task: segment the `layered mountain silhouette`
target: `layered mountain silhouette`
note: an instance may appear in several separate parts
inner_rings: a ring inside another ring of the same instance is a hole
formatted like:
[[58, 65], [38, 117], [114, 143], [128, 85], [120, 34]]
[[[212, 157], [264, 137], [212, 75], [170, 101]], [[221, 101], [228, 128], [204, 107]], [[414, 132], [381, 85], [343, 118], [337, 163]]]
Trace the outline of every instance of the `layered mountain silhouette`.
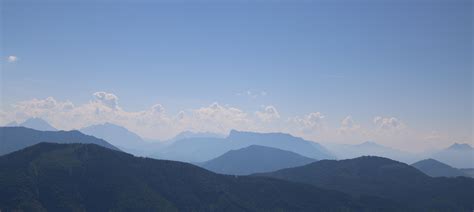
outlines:
[[212, 160], [200, 164], [200, 166], [214, 172], [223, 174], [238, 175], [246, 175], [255, 173], [275, 171], [280, 169], [301, 166], [315, 161], [315, 159], [305, 157], [295, 153], [270, 147], [254, 145], [236, 150], [232, 150]]
[[16, 122], [11, 122], [6, 125], [8, 127], [16, 127], [20, 126], [37, 130], [42, 131], [57, 131], [57, 129], [52, 126], [46, 121], [40, 118], [30, 118], [19, 124]]
[[0, 155], [7, 154], [24, 148], [33, 145], [43, 142], [62, 143], [87, 143], [96, 144], [111, 149], [118, 150], [118, 149], [104, 140], [93, 137], [94, 136], [85, 135], [78, 131], [40, 131], [28, 128], [22, 127], [0, 127]]
[[474, 168], [474, 148], [472, 147], [468, 144], [461, 144], [455, 143], [449, 147], [436, 153], [431, 156], [432, 158], [449, 165], [456, 168]]
[[419, 157], [416, 155], [396, 149], [378, 144], [372, 141], [368, 141], [366, 142], [354, 145], [346, 144], [327, 144], [326, 146], [330, 151], [336, 155], [338, 159], [350, 159], [363, 156], [376, 156], [388, 158], [395, 160], [400, 161], [407, 163], [412, 163], [417, 161]]
[[184, 139], [199, 138], [223, 138], [227, 137], [224, 135], [208, 132], [199, 132], [185, 131], [178, 134], [174, 137], [168, 140], [168, 142], [172, 142]]
[[467, 176], [472, 177], [470, 178], [474, 178], [474, 168], [470, 168], [466, 169], [458, 169], [461, 171]]
[[193, 165], [180, 162], [155, 160], [135, 157], [126, 153], [112, 150], [92, 144], [63, 144], [41, 143], [7, 155], [0, 157], [0, 209], [7, 211], [21, 210], [26, 211], [70, 211], [75, 210], [94, 211], [285, 211], [388, 211], [400, 208], [382, 199], [374, 198], [355, 198], [339, 192], [322, 189], [302, 184], [261, 177], [237, 177], [216, 174]]
[[138, 135], [130, 131], [124, 127], [110, 123], [105, 123], [103, 124], [93, 125], [79, 130], [85, 134], [90, 135], [99, 138], [101, 138], [109, 142], [113, 145], [117, 147], [126, 152], [136, 155], [142, 156], [146, 156], [160, 149], [162, 143], [158, 142], [153, 142], [153, 143], [145, 141]]
[[426, 159], [413, 164], [411, 165], [426, 174], [433, 177], [453, 177], [464, 176], [468, 176], [467, 174], [460, 170], [452, 167], [448, 165], [433, 159]]
[[474, 195], [474, 179], [462, 177], [456, 178], [432, 178], [426, 175], [415, 168], [406, 164], [384, 158], [371, 156], [366, 156], [353, 159], [337, 161], [333, 160], [325, 160], [312, 163], [304, 166], [280, 170], [268, 173], [258, 174], [258, 176], [263, 176], [310, 184], [321, 188], [332, 189], [358, 196], [363, 195], [369, 195], [387, 198], [402, 205], [409, 205], [423, 211], [428, 211], [440, 209], [447, 211], [471, 211], [474, 207], [474, 201], [471, 200]]
[[282, 133], [265, 133], [243, 132], [232, 130], [227, 138], [192, 138], [179, 140], [153, 155], [156, 158], [190, 162], [205, 162], [221, 155], [228, 151], [239, 149], [253, 145], [257, 145], [271, 147], [294, 152], [303, 156], [319, 160], [322, 159], [334, 158], [334, 156], [325, 148], [319, 144], [286, 134]]

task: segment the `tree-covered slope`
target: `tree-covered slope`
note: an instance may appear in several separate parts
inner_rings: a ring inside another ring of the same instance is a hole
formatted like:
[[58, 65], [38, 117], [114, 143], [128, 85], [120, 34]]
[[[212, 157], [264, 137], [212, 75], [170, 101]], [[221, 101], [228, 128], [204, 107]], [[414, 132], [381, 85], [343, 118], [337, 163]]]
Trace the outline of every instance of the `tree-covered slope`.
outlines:
[[42, 143], [7, 155], [0, 157], [0, 210], [7, 211], [19, 209], [28, 211], [32, 210], [37, 211], [45, 210], [52, 211], [108, 211], [112, 210], [131, 211], [362, 211], [389, 210], [396, 207], [380, 199], [355, 199], [343, 193], [321, 189], [307, 185], [260, 177], [237, 177], [216, 174], [187, 163], [140, 158], [121, 152], [90, 144], [60, 144]]

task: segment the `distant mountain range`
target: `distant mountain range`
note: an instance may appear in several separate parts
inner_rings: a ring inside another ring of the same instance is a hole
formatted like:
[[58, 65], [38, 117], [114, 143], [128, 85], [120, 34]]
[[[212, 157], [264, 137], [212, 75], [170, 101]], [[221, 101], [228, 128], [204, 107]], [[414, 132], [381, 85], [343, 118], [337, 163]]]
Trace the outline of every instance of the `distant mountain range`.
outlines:
[[37, 130], [42, 131], [57, 131], [57, 129], [52, 126], [47, 122], [44, 120], [40, 118], [30, 118], [19, 124], [16, 122], [11, 122], [6, 125], [8, 127], [15, 127], [20, 126]]
[[260, 177], [238, 177], [215, 174], [193, 165], [179, 162], [165, 161], [134, 157], [126, 153], [112, 150], [91, 144], [61, 144], [41, 143], [10, 154], [0, 157], [0, 208], [5, 211], [121, 211], [390, 211], [403, 210], [404, 206], [394, 205], [382, 199], [365, 197], [357, 198], [336, 191], [332, 191], [302, 184]]
[[184, 139], [197, 138], [225, 138], [226, 136], [227, 135], [223, 135], [209, 132], [199, 132], [185, 131], [178, 134], [174, 137], [168, 140], [167, 142], [172, 142]]
[[160, 148], [161, 144], [160, 142], [155, 142], [153, 143], [144, 141], [140, 136], [130, 131], [124, 127], [109, 123], [94, 125], [80, 129], [82, 133], [106, 140], [115, 146], [126, 152], [136, 155], [141, 156], [146, 156], [156, 151]]
[[351, 194], [356, 196], [367, 195], [376, 196], [388, 199], [401, 205], [411, 206], [413, 210], [428, 211], [432, 211], [440, 208], [444, 211], [471, 211], [474, 207], [474, 201], [471, 200], [474, 195], [474, 179], [462, 177], [458, 178], [432, 178], [424, 174], [415, 168], [406, 164], [384, 158], [368, 156], [353, 159], [337, 161], [333, 160], [324, 160], [312, 163], [304, 166], [279, 170], [274, 172], [259, 174], [256, 176], [264, 176], [296, 182], [310, 184], [318, 187], [335, 190]]
[[87, 143], [96, 144], [108, 148], [115, 150], [119, 150], [118, 149], [104, 140], [93, 137], [94, 136], [85, 135], [78, 131], [40, 131], [28, 128], [22, 127], [0, 127], [0, 155], [7, 154], [42, 142], [63, 143]]
[[80, 129], [80, 131], [86, 134], [101, 138], [106, 140], [112, 144], [118, 147], [122, 150], [135, 155], [142, 156], [148, 156], [172, 144], [173, 142], [184, 139], [201, 138], [220, 138], [225, 136], [211, 133], [202, 133], [187, 131], [185, 131], [168, 140], [164, 141], [158, 141], [154, 140], [152, 141], [144, 139], [135, 133], [131, 131], [124, 127], [115, 124], [109, 123], [105, 123], [103, 124], [93, 125]]
[[426, 174], [433, 177], [452, 177], [465, 176], [469, 176], [469, 175], [461, 170], [452, 167], [448, 165], [433, 159], [427, 159], [420, 161], [413, 164], [411, 165]]
[[436, 153], [431, 156], [432, 158], [456, 168], [474, 168], [474, 148], [472, 147], [468, 144], [461, 144], [455, 143], [449, 147]]
[[418, 155], [416, 155], [389, 147], [378, 144], [372, 141], [368, 141], [363, 143], [354, 145], [348, 144], [324, 144], [328, 149], [335, 154], [338, 159], [350, 159], [363, 156], [376, 156], [388, 158], [395, 160], [400, 161], [407, 163], [412, 163], [422, 158]]
[[232, 150], [212, 160], [200, 164], [200, 166], [214, 172], [223, 174], [236, 175], [246, 175], [255, 173], [275, 171], [280, 169], [301, 166], [315, 161], [315, 159], [305, 157], [295, 153], [270, 147], [254, 145], [236, 150]]
[[321, 159], [335, 158], [328, 150], [319, 144], [286, 134], [282, 133], [265, 133], [243, 132], [232, 130], [227, 138], [192, 138], [179, 140], [151, 156], [156, 158], [174, 160], [188, 162], [204, 162], [217, 157], [231, 150], [239, 149], [253, 145], [257, 145], [271, 147], [283, 150], [291, 151], [304, 156], [318, 160]]

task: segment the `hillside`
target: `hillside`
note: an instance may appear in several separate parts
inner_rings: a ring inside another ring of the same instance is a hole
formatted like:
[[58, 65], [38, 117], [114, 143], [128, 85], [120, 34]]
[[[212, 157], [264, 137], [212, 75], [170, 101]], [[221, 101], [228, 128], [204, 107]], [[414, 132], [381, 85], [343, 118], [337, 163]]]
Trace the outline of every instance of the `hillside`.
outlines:
[[112, 210], [129, 211], [314, 211], [318, 210], [336, 211], [387, 210], [394, 206], [382, 200], [370, 198], [372, 206], [368, 206], [365, 199], [359, 201], [342, 193], [316, 188], [311, 186], [272, 179], [256, 177], [235, 177], [216, 174], [190, 164], [180, 162], [164, 161], [135, 157], [126, 153], [110, 150], [93, 144], [61, 144], [41, 143], [14, 153], [0, 157], [0, 209], [8, 211], [18, 209], [30, 211], [39, 211], [43, 210], [58, 211], [83, 210], [90, 211], [108, 211]]
[[377, 196], [390, 199], [404, 205], [410, 205], [425, 210], [435, 210], [441, 208], [448, 211], [471, 211], [474, 207], [474, 203], [471, 198], [474, 194], [474, 180], [469, 178], [432, 178], [424, 174], [415, 168], [399, 162], [384, 158], [368, 156], [358, 158], [338, 161], [330, 160], [325, 160], [316, 162], [300, 167], [290, 168], [268, 173], [259, 174], [258, 176], [263, 176], [310, 184], [318, 187], [337, 190], [351, 194], [355, 196], [366, 195]]
[[104, 140], [96, 138], [92, 136], [85, 135], [78, 131], [40, 131], [23, 127], [0, 127], [0, 155], [7, 154], [24, 148], [30, 146], [37, 144], [41, 142], [64, 143], [90, 143], [99, 145], [111, 149], [118, 150], [118, 149]]
[[214, 172], [218, 173], [236, 175], [246, 175], [255, 173], [275, 171], [280, 169], [301, 166], [315, 161], [315, 160], [292, 152], [264, 146], [253, 145], [248, 147], [236, 150], [232, 150], [216, 158], [201, 164], [202, 167]]
[[353, 145], [349, 144], [339, 144], [329, 143], [324, 145], [339, 158], [337, 159], [350, 159], [363, 156], [375, 156], [388, 158], [406, 163], [412, 163], [417, 161], [419, 156], [406, 152], [379, 144], [375, 142], [371, 141], [367, 141], [362, 143]]
[[467, 176], [467, 174], [458, 169], [457, 169], [433, 159], [427, 159], [415, 163], [411, 165], [424, 173], [432, 177], [450, 177]]

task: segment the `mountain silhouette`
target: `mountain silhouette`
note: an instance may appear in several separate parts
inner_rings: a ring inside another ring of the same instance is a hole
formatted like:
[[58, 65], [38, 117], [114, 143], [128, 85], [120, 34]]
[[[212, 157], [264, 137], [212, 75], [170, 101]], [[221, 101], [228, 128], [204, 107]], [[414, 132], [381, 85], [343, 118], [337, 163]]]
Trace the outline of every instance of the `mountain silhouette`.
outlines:
[[78, 131], [40, 131], [28, 128], [22, 127], [0, 127], [0, 155], [7, 154], [24, 148], [33, 145], [43, 142], [62, 143], [90, 143], [99, 145], [111, 149], [118, 150], [117, 148], [105, 141], [101, 139], [96, 138], [92, 136], [85, 135]]
[[301, 166], [315, 161], [315, 159], [305, 157], [295, 153], [270, 147], [251, 145], [251, 146], [236, 150], [232, 150], [216, 158], [201, 164], [200, 166], [214, 172], [223, 174], [238, 175], [246, 175], [255, 173], [275, 171], [280, 169]]
[[379, 144], [373, 141], [367, 141], [362, 143], [353, 145], [349, 144], [327, 144], [328, 149], [336, 155], [338, 159], [350, 159], [363, 156], [377, 156], [382, 157], [389, 158], [393, 160], [401, 161], [407, 163], [412, 163], [418, 160], [418, 156], [413, 154]]
[[461, 144], [455, 143], [447, 148], [433, 154], [431, 157], [432, 158], [456, 168], [474, 168], [474, 150], [470, 145], [466, 144]]
[[413, 164], [411, 165], [426, 174], [433, 177], [452, 177], [465, 176], [469, 176], [460, 170], [452, 167], [448, 165], [433, 159], [426, 159]]
[[223, 135], [214, 133], [206, 132], [196, 132], [188, 131], [184, 131], [178, 134], [174, 137], [168, 140], [168, 142], [172, 142], [184, 139], [197, 138], [224, 138], [227, 136]]
[[338, 161], [332, 160], [325, 160], [312, 163], [304, 166], [280, 170], [268, 173], [256, 174], [259, 176], [265, 176], [297, 182], [310, 184], [318, 187], [346, 192], [355, 196], [366, 195], [377, 196], [389, 199], [402, 205], [409, 205], [418, 210], [429, 211], [441, 209], [447, 211], [472, 211], [474, 208], [474, 202], [471, 200], [474, 195], [474, 179], [462, 177], [456, 178], [432, 178], [426, 175], [415, 168], [406, 164], [384, 158], [372, 156], [366, 156], [358, 158]]
[[63, 144], [41, 143], [7, 155], [0, 157], [0, 209], [7, 211], [19, 210], [32, 211], [69, 211], [73, 210], [90, 211], [359, 211], [394, 210], [396, 207], [380, 199], [357, 199], [345, 194], [302, 184], [267, 178], [246, 176], [239, 177], [216, 174], [190, 164], [179, 162], [158, 160], [136, 157], [126, 153], [112, 150], [92, 144]]
[[143, 156], [149, 155], [158, 149], [161, 143], [159, 142], [152, 142], [154, 143], [144, 141], [140, 136], [130, 131], [126, 128], [121, 126], [109, 123], [94, 125], [80, 129], [82, 133], [106, 140], [115, 146], [126, 152], [136, 155]]
[[20, 126], [37, 130], [42, 131], [57, 131], [57, 129], [52, 126], [46, 121], [40, 118], [30, 118], [19, 124], [15, 123], [17, 122], [12, 122], [6, 125], [10, 127], [16, 126]]
[[469, 168], [467, 169], [458, 169], [461, 171], [467, 176], [473, 178], [474, 178], [474, 168]]
[[325, 148], [317, 143], [309, 141], [283, 133], [265, 133], [243, 132], [232, 130], [227, 138], [192, 138], [179, 140], [151, 156], [156, 158], [174, 160], [188, 162], [204, 162], [217, 157], [229, 151], [244, 148], [253, 145], [257, 145], [271, 147], [296, 153], [306, 157], [312, 158], [317, 160], [322, 159], [334, 158], [334, 156]]

